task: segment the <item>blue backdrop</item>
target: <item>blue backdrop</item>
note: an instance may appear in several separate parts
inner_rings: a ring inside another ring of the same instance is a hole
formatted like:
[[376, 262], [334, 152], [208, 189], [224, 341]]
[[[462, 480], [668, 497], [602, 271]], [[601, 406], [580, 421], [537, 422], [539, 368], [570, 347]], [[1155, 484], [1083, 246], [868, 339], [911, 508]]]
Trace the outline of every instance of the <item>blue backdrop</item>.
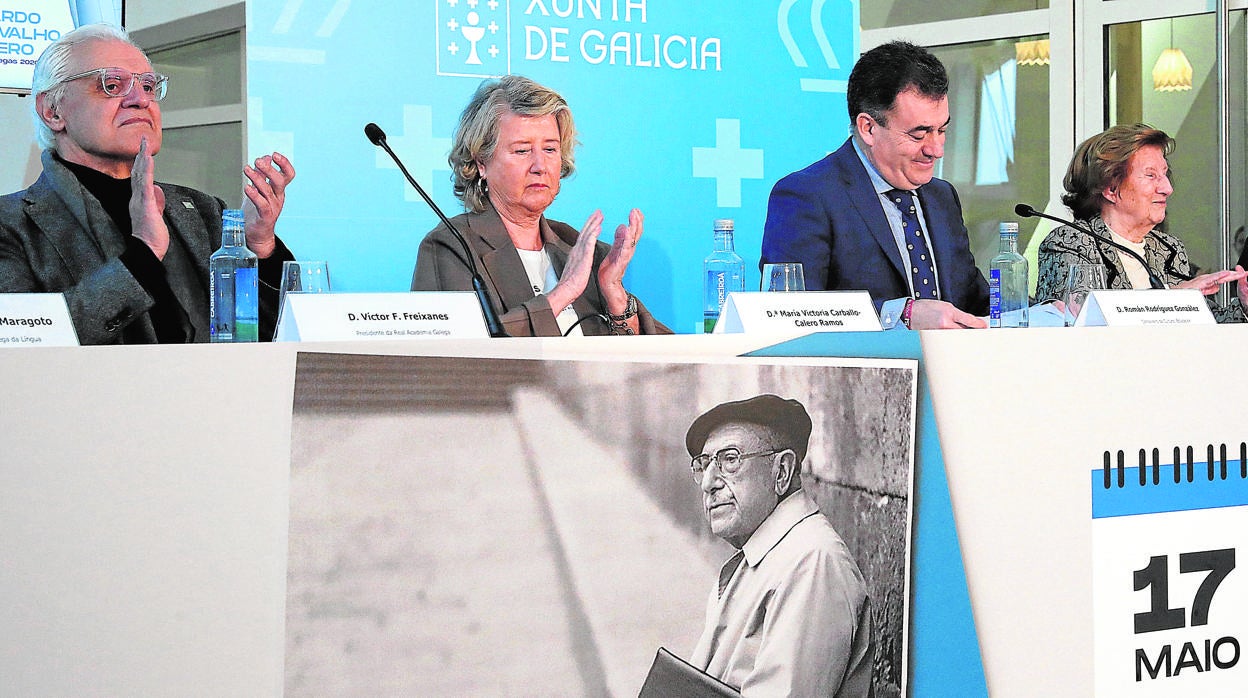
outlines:
[[419, 241], [437, 221], [386, 156], [364, 138], [363, 125], [373, 120], [386, 131], [391, 146], [450, 216], [463, 210], [452, 194], [446, 157], [458, 115], [483, 78], [509, 73], [523, 74], [559, 91], [571, 104], [580, 136], [576, 171], [546, 215], [579, 227], [596, 207], [605, 212], [604, 240], [635, 206], [646, 214], [646, 231], [625, 282], [659, 318], [681, 333], [701, 327], [701, 263], [712, 247], [712, 220], [735, 218], [737, 251], [747, 262], [747, 288], [758, 288], [757, 264], [768, 195], [775, 180], [833, 151], [849, 133], [843, 88], [857, 53], [857, 0], [786, 0], [716, 3], [651, 0], [382, 0], [362, 4], [343, 0], [250, 0], [247, 4], [248, 147], [252, 157], [278, 149], [292, 157], [299, 177], [290, 189], [279, 233], [300, 258], [329, 260], [335, 291], [392, 291], [408, 289]]

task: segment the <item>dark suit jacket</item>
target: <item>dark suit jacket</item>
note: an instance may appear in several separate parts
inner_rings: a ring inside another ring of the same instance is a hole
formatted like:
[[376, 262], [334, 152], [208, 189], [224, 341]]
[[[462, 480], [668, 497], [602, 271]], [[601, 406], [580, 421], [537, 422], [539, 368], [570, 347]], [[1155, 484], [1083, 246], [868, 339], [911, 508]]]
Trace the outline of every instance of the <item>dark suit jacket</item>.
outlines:
[[[907, 267], [898, 250], [878, 196], [849, 139], [841, 148], [819, 161], [778, 181], [770, 195], [760, 263], [779, 262], [799, 262], [803, 264], [807, 290], [868, 290], [877, 308], [886, 300], [908, 296], [910, 292], [905, 275]], [[975, 265], [957, 194], [952, 185], [938, 178], [917, 189], [938, 269], [940, 297], [966, 312], [981, 316], [988, 313], [988, 290], [986, 281]]]
[[[497, 212], [490, 206], [484, 212], [463, 214], [451, 219], [467, 242], [486, 285], [493, 306], [510, 336], [558, 336], [562, 334], [546, 296], [534, 293], [523, 264]], [[462, 248], [444, 225], [440, 225], [425, 237], [420, 246], [411, 287], [412, 291], [472, 291], [471, 276]], [[569, 253], [578, 235], [577, 230], [563, 223], [542, 218], [540, 222], [546, 249], [557, 274], [561, 275]], [[584, 293], [572, 304], [579, 318], [606, 312], [606, 305], [597, 286], [597, 271], [611, 246], [599, 241], [596, 246], [590, 279]], [[653, 318], [639, 301], [638, 317], [642, 334], [671, 334], [670, 330]], [[602, 320], [590, 319], [579, 325], [585, 335], [612, 335], [610, 327]]]
[[[125, 248], [109, 248], [121, 236], [101, 204], [86, 192], [72, 172], [45, 150], [42, 155], [43, 171], [38, 180], [26, 190], [0, 197], [0, 292], [63, 292], [80, 344], [111, 344], [125, 341], [154, 343], [158, 340], [147, 312], [154, 301], [118, 257]], [[171, 237], [182, 240], [197, 278], [191, 283], [208, 296], [208, 258], [220, 246], [221, 216], [225, 203], [200, 191], [158, 182], [166, 197], [164, 215]], [[271, 338], [278, 293], [262, 284], [260, 308], [262, 338]], [[190, 314], [195, 341], [208, 342], [208, 318]], [[280, 241], [274, 257], [280, 281], [280, 260], [293, 258]], [[123, 338], [123, 329], [133, 326]]]

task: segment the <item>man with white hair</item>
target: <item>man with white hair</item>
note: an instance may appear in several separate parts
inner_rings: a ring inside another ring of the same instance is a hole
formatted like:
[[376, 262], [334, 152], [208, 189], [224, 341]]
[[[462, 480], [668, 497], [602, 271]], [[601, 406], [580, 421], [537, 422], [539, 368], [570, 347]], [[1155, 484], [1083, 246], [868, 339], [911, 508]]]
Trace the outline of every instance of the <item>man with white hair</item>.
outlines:
[[[208, 258], [219, 245], [224, 201], [195, 190], [154, 181], [154, 159], [162, 143], [160, 100], [165, 96], [168, 78], [154, 72], [146, 56], [119, 27], [97, 23], [71, 31], [49, 46], [37, 61], [32, 82], [33, 108], [38, 141], [43, 148], [41, 177], [29, 188], [0, 198], [0, 292], [63, 292], [81, 344], [208, 342], [209, 333]], [[273, 232], [284, 203], [284, 190], [296, 173], [288, 159], [275, 152], [244, 168], [247, 246], [260, 257], [260, 336], [271, 337], [276, 312], [282, 261], [294, 258]]]

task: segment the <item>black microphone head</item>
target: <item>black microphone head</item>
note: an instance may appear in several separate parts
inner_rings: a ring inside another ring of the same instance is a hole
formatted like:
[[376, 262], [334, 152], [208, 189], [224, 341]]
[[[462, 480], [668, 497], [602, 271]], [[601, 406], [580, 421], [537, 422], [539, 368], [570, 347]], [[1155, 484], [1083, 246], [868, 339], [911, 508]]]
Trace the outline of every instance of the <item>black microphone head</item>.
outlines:
[[383, 130], [374, 123], [369, 122], [364, 128], [365, 133], [368, 138], [374, 145], [379, 146], [386, 141], [386, 136]]
[[1020, 203], [1015, 206], [1014, 210], [1016, 214], [1021, 217], [1033, 217], [1036, 213], [1035, 209], [1029, 205], [1024, 203]]

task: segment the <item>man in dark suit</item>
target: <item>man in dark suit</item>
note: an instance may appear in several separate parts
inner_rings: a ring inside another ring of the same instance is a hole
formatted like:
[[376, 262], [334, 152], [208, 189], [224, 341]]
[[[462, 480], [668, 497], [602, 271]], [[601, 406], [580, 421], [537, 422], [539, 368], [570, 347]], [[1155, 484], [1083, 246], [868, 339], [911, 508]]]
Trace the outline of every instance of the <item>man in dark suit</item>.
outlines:
[[988, 309], [988, 286], [973, 259], [957, 193], [949, 183], [933, 177], [936, 161], [943, 156], [945, 133], [949, 123], [948, 78], [943, 65], [926, 49], [904, 42], [890, 42], [864, 54], [850, 74], [847, 97], [853, 133], [843, 146], [822, 160], [779, 181], [771, 193], [760, 262], [801, 262], [808, 290], [868, 290], [886, 327], [902, 324], [913, 329], [983, 327]]
[[[0, 292], [63, 292], [80, 342], [84, 344], [208, 342], [208, 258], [220, 245], [223, 202], [200, 191], [154, 182], [154, 160], [162, 141], [160, 101], [166, 91], [167, 77], [154, 73], [147, 58], [119, 27], [88, 25], [68, 33], [48, 47], [35, 65], [32, 92], [37, 134], [42, 151], [43, 174], [29, 189], [0, 198]], [[284, 203], [284, 190], [295, 174], [289, 160], [275, 152], [246, 168], [246, 245], [260, 258], [260, 332], [271, 338], [283, 260], [293, 258], [273, 230]]]

